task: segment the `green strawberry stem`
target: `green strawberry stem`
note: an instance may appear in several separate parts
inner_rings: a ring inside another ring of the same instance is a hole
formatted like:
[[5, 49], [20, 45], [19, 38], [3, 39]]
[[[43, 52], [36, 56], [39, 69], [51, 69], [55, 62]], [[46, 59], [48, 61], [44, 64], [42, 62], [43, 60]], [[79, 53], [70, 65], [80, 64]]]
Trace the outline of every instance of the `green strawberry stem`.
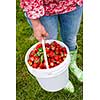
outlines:
[[41, 64], [42, 63], [44, 59], [44, 55], [41, 55], [40, 60]]

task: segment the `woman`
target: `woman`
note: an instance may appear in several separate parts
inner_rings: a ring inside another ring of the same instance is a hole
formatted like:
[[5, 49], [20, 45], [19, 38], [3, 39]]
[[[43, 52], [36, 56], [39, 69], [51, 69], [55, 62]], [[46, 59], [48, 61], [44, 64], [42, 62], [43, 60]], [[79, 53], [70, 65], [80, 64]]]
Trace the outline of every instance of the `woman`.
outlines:
[[[83, 0], [21, 0], [20, 4], [21, 6], [21, 7], [25, 13], [27, 20], [33, 29], [34, 31], [34, 38], [35, 36], [37, 40], [41, 41], [43, 37], [44, 38], [53, 39], [57, 39], [58, 27], [58, 21], [60, 25], [60, 32], [62, 39], [62, 40], [69, 48], [71, 56], [71, 62], [69, 68], [71, 71], [77, 78], [80, 82], [83, 82], [83, 72], [78, 67], [76, 63], [77, 51], [78, 48], [77, 45], [76, 41], [77, 37], [77, 33], [78, 33], [81, 20], [82, 14], [82, 8]], [[74, 92], [74, 87], [70, 80], [69, 82], [65, 88], [65, 90], [67, 90], [71, 92]]]

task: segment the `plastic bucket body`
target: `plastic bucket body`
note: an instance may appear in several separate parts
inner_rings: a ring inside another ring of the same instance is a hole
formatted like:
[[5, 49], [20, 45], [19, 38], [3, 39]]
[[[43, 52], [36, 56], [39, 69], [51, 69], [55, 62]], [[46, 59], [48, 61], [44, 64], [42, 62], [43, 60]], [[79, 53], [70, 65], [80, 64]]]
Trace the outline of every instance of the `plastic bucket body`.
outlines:
[[41, 87], [45, 90], [50, 92], [54, 92], [58, 91], [62, 89], [67, 85], [69, 77], [68, 73], [68, 69], [65, 69], [62, 73], [62, 70], [59, 75], [56, 75], [52, 77], [46, 78], [37, 78], [38, 81]]
[[70, 63], [70, 56], [68, 47], [63, 43], [59, 41], [55, 40], [46, 40], [46, 43], [50, 43], [54, 41], [55, 41], [61, 45], [61, 46], [66, 47], [67, 51], [67, 56], [65, 60], [59, 65], [53, 68], [49, 69], [37, 69], [33, 68], [29, 65], [27, 61], [29, 57], [30, 52], [36, 47], [36, 45], [40, 44], [38, 43], [36, 44], [31, 47], [27, 52], [25, 58], [25, 62], [30, 73], [34, 76], [35, 76], [41, 87], [45, 90], [50, 92], [54, 92], [58, 91], [62, 89], [67, 85], [69, 78], [68, 67]]

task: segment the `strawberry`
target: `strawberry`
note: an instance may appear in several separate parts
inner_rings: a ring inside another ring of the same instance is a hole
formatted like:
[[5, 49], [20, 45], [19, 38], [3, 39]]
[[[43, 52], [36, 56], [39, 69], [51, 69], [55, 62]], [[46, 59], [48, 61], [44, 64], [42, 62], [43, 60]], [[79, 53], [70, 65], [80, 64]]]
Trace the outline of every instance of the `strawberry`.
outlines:
[[29, 55], [29, 57], [33, 56], [35, 54], [35, 50], [32, 50]]
[[44, 65], [43, 63], [40, 63], [39, 67], [41, 70]]
[[52, 57], [56, 54], [52, 51], [50, 51], [49, 56]]
[[50, 62], [50, 67], [54, 67], [54, 62]]
[[34, 62], [37, 63], [39, 63], [40, 59], [38, 56], [35, 56], [34, 58]]
[[53, 62], [50, 62], [49, 68], [53, 68], [55, 66]]
[[38, 52], [38, 48], [35, 48], [35, 53], [37, 53]]
[[50, 57], [49, 59], [48, 57], [48, 63], [52, 62], [51, 61]]
[[62, 60], [64, 61], [66, 58], [67, 57], [63, 57]]
[[59, 60], [59, 56], [57, 55], [53, 58], [57, 61]]
[[56, 62], [54, 67], [56, 67], [58, 64]]
[[38, 60], [39, 58], [40, 57], [36, 56], [35, 55], [34, 60]]
[[67, 53], [66, 50], [65, 46], [64, 48], [63, 46], [62, 51]]
[[60, 61], [56, 61], [57, 65], [61, 64], [60, 63]]
[[55, 41], [54, 41], [50, 44], [56, 47], [58, 43]]
[[51, 44], [47, 43], [46, 42], [45, 47], [49, 47], [48, 48], [51, 46], [49, 45]]
[[50, 57], [49, 53], [46, 54], [48, 58]]
[[61, 63], [64, 61], [60, 58], [59, 61]]
[[28, 59], [33, 62], [34, 60], [34, 56], [32, 56]]
[[34, 68], [38, 68], [39, 67], [37, 63], [33, 63], [32, 66]]
[[46, 48], [46, 53], [49, 53], [50, 51], [50, 50], [47, 46]]
[[61, 50], [60, 54], [62, 58], [64, 55], [64, 54]]
[[42, 48], [42, 44], [38, 44], [36, 47], [36, 49]]
[[56, 61], [57, 66], [58, 65], [64, 61], [61, 59], [58, 60], [60, 61]]
[[64, 51], [64, 57], [68, 56], [67, 55], [66, 51], [65, 53]]
[[41, 69], [46, 69], [46, 65], [44, 60], [41, 66]]
[[57, 45], [57, 42], [55, 41], [53, 41], [54, 45]]
[[56, 48], [55, 53], [58, 55], [60, 51], [59, 48]]
[[54, 51], [56, 49], [55, 46], [51, 45], [50, 46], [51, 50]]
[[55, 45], [58, 47], [56, 48], [60, 48], [61, 47], [60, 44]]
[[44, 63], [40, 63], [39, 68], [42, 69], [46, 69], [46, 65], [45, 67]]
[[28, 64], [31, 66], [32, 65], [32, 61], [30, 60], [28, 60]]
[[56, 60], [54, 59], [55, 55], [54, 57], [50, 58], [50, 62], [54, 62], [55, 64]]

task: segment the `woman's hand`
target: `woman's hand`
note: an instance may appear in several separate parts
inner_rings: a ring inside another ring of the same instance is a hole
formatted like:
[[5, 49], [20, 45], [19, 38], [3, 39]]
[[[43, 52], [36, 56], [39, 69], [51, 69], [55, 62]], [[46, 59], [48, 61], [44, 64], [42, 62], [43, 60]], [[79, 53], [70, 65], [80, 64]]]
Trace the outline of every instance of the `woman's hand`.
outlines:
[[39, 20], [40, 19], [34, 19], [36, 20], [31, 20], [34, 30], [34, 36], [37, 40], [41, 41], [43, 39], [48, 36], [48, 34], [45, 29], [44, 27]]

